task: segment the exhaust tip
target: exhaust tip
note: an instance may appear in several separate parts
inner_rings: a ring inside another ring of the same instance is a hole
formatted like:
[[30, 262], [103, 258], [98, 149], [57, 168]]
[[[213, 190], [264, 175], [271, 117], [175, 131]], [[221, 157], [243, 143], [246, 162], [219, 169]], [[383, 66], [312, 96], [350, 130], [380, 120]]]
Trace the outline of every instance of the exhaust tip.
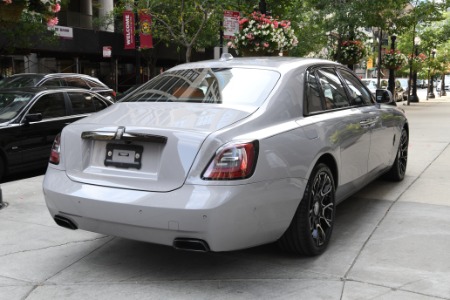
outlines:
[[55, 215], [54, 218], [54, 220], [59, 226], [73, 230], [74, 230], [78, 229], [77, 225], [73, 221], [68, 218], [59, 215]]
[[200, 252], [208, 252], [211, 250], [210, 249], [207, 243], [203, 240], [198, 239], [182, 238], [176, 238], [173, 243], [173, 247], [178, 250], [182, 250]]

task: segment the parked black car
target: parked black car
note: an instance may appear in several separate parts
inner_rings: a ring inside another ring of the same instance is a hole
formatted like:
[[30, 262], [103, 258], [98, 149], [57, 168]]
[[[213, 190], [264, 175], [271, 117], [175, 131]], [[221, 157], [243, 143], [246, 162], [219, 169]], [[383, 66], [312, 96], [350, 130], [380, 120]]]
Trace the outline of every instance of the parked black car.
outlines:
[[0, 90], [0, 179], [7, 173], [20, 172], [43, 168], [47, 165], [51, 147], [54, 139], [64, 126], [90, 114], [101, 110], [113, 104], [113, 102], [94, 92], [78, 88], [34, 87], [32, 88], [21, 88]]
[[18, 74], [5, 78], [0, 81], [0, 89], [16, 88], [23, 87], [54, 86], [65, 86], [76, 87], [90, 90], [102, 95], [112, 101], [114, 101], [116, 96], [115, 91], [96, 78], [88, 75], [75, 73], [53, 73], [49, 74], [33, 73], [21, 73], [23, 74]]

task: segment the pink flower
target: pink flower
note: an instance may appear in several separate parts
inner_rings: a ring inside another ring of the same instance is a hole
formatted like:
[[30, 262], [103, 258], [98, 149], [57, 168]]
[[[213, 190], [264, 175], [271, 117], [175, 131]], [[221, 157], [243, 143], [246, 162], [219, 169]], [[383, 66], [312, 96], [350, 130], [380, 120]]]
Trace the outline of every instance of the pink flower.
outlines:
[[269, 46], [269, 43], [268, 42], [264, 42], [263, 46], [266, 48], [270, 47]]
[[11, 4], [12, 2], [12, 0], [4, 0], [2, 1], [6, 3], [4, 4]]
[[247, 39], [252, 40], [254, 39], [254, 37], [252, 33], [249, 33], [246, 35]]
[[241, 25], [249, 21], [248, 20], [247, 18], [244, 18], [239, 20], [239, 25]]
[[51, 8], [54, 13], [56, 13], [60, 11], [61, 7], [59, 3], [56, 3], [54, 6], [53, 4]]
[[274, 20], [273, 25], [275, 26], [273, 27], [277, 29], [279, 24], [278, 21]]
[[53, 27], [58, 24], [59, 21], [57, 17], [52, 17], [54, 18], [49, 18], [47, 21], [47, 26], [52, 27]]

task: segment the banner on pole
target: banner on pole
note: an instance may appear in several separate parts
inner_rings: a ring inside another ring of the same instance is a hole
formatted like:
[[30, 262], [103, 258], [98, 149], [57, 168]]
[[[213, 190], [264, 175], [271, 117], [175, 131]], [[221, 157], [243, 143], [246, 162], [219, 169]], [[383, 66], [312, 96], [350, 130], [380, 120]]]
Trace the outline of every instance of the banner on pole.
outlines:
[[134, 15], [133, 11], [124, 11], [123, 14], [123, 23], [124, 43], [124, 49], [135, 49], [136, 45], [135, 44], [135, 24]]
[[139, 30], [140, 44], [140, 48], [145, 49], [149, 48], [153, 48], [152, 31], [151, 32], [152, 20], [150, 14], [148, 14], [146, 10], [141, 10], [139, 13]]

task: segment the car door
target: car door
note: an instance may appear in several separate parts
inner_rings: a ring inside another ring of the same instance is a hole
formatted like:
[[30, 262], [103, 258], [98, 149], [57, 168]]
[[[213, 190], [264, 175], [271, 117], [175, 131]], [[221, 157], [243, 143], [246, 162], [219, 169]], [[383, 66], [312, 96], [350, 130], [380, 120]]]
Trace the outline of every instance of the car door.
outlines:
[[[323, 133], [326, 142], [330, 143], [330, 148], [336, 148], [339, 155], [338, 159], [339, 169], [339, 182], [342, 187], [348, 184], [348, 187], [343, 187], [340, 192], [345, 193], [345, 189], [351, 189], [354, 181], [363, 176], [367, 173], [367, 161], [369, 153], [370, 143], [370, 136], [369, 129], [362, 125], [365, 121], [365, 115], [361, 113], [360, 107], [350, 102], [341, 80], [333, 68], [321, 68], [315, 70], [314, 75], [319, 84], [321, 97], [315, 99], [321, 99], [322, 103], [320, 104], [323, 109], [322, 114], [316, 124], [317, 130]], [[317, 105], [311, 105], [311, 107], [317, 107]]]
[[[68, 115], [67, 103], [65, 93], [61, 91], [44, 94], [35, 101], [24, 117], [21, 123], [22, 137], [21, 150], [23, 163], [28, 165], [43, 166], [47, 164], [52, 144], [55, 137], [62, 129], [66, 125], [78, 119]], [[42, 120], [28, 121], [27, 116], [42, 114]]]
[[352, 73], [343, 69], [338, 71], [345, 82], [350, 99], [354, 102], [359, 98], [361, 114], [364, 115], [364, 120], [361, 126], [366, 127], [370, 132], [370, 149], [367, 164], [368, 173], [369, 172], [383, 168], [388, 165], [391, 155], [394, 131], [393, 127], [389, 124], [390, 116], [389, 111], [383, 109], [378, 105], [374, 105], [369, 92]]

